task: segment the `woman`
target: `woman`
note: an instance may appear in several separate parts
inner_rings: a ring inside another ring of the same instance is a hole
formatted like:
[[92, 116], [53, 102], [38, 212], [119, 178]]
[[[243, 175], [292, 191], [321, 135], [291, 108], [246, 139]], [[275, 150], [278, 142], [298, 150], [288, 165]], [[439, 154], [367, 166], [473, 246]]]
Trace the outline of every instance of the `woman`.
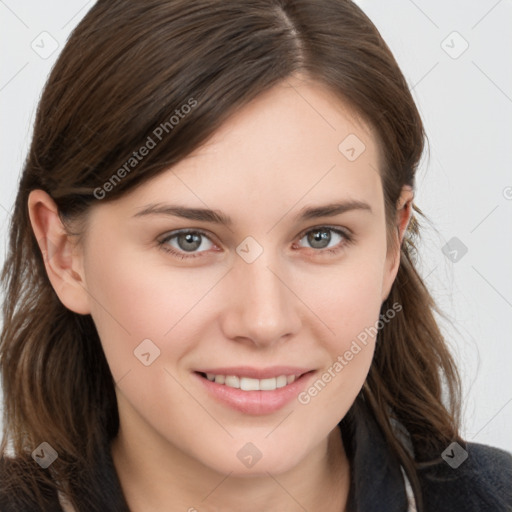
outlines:
[[339, 0], [261, 0], [238, 2], [169, 0], [99, 1], [74, 31], [49, 78], [38, 108], [32, 144], [22, 175], [11, 226], [10, 247], [3, 274], [6, 295], [1, 346], [1, 366], [5, 401], [0, 510], [150, 511], [292, 511], [512, 510], [512, 457], [499, 449], [465, 442], [459, 435], [459, 379], [434, 316], [435, 304], [414, 266], [414, 240], [419, 231], [413, 205], [415, 176], [425, 137], [420, 116], [395, 60], [373, 24], [354, 3]]

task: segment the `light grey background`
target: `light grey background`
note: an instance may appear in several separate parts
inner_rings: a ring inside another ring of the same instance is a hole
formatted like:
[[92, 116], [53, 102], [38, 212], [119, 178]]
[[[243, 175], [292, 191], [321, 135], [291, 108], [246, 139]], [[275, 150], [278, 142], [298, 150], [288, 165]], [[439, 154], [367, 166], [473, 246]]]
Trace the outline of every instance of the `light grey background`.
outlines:
[[[416, 202], [432, 221], [432, 226], [425, 224], [423, 232], [421, 271], [439, 304], [451, 321], [441, 321], [462, 373], [464, 388], [464, 437], [469, 441], [495, 445], [512, 452], [512, 339], [512, 60], [512, 0], [464, 0], [448, 2], [441, 0], [403, 0], [381, 1], [359, 0], [357, 2], [375, 23], [395, 55], [406, 77], [422, 115], [430, 142], [430, 159], [425, 156], [418, 176]], [[9, 211], [14, 201], [19, 174], [28, 148], [37, 101], [49, 71], [71, 31], [94, 3], [81, 0], [25, 1], [0, 0], [0, 45], [2, 49], [0, 73], [0, 135], [2, 160], [0, 171], [0, 265], [4, 258]]]

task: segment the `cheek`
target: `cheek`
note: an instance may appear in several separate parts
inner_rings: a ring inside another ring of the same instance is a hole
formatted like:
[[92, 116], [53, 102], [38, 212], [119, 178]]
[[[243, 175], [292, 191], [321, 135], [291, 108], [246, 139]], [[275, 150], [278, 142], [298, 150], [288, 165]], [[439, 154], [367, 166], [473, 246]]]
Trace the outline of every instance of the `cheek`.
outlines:
[[335, 270], [314, 281], [316, 286], [308, 288], [305, 283], [301, 291], [306, 303], [314, 305], [314, 312], [328, 328], [316, 333], [317, 343], [319, 339], [327, 353], [326, 365], [299, 402], [305, 404], [316, 401], [316, 405], [332, 412], [333, 416], [343, 416], [356, 396], [365, 380], [372, 361], [381, 307], [381, 289], [383, 276], [384, 260], [376, 255], [373, 259], [359, 259]]
[[350, 261], [337, 267], [332, 267], [327, 271], [318, 272], [316, 276], [311, 276], [304, 279], [298, 293], [317, 315], [321, 322], [328, 327], [333, 336], [328, 336], [331, 352], [336, 349], [341, 350], [349, 340], [355, 337], [367, 327], [375, 324], [381, 308], [381, 294], [384, 264], [384, 258], [377, 255], [373, 258], [355, 257]]
[[[122, 244], [118, 243], [116, 252], [99, 251], [89, 254], [86, 269], [87, 288], [91, 299], [91, 313], [114, 377], [122, 375], [132, 368], [140, 365], [134, 353], [143, 341], [149, 339], [155, 345], [144, 343], [155, 353], [165, 354], [167, 360], [179, 360], [185, 352], [192, 348], [191, 340], [199, 339], [192, 332], [201, 322], [201, 308], [197, 307], [202, 299], [221, 277], [225, 269], [208, 270], [199, 268], [191, 269], [173, 267], [165, 264], [165, 259], [151, 251], [144, 253], [122, 248]], [[109, 247], [105, 242], [96, 243], [98, 247]]]

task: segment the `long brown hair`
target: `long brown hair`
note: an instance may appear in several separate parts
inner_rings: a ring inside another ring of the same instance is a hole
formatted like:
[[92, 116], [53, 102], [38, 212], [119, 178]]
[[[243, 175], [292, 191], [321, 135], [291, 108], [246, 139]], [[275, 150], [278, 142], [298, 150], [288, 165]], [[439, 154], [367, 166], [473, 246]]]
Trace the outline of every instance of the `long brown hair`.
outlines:
[[[348, 0], [100, 0], [76, 27], [49, 76], [38, 107], [32, 142], [23, 170], [10, 227], [9, 250], [2, 275], [6, 296], [3, 306], [4, 323], [1, 337], [0, 358], [5, 405], [1, 454], [6, 454], [9, 447], [20, 463], [0, 484], [35, 497], [44, 509], [45, 493], [38, 490], [55, 487], [68, 495], [77, 511], [113, 510], [110, 498], [114, 488], [102, 456], [119, 427], [114, 383], [91, 316], [73, 313], [62, 305], [49, 282], [38, 243], [30, 226], [27, 203], [30, 190], [43, 189], [56, 201], [63, 222], [83, 219], [96, 202], [113, 200], [176, 163], [207, 140], [235, 110], [297, 71], [329, 87], [376, 130], [383, 156], [381, 168], [389, 243], [393, 244], [397, 201], [403, 185], [412, 185], [426, 139], [420, 115], [396, 61], [374, 25], [357, 5]], [[435, 318], [436, 306], [414, 265], [421, 210], [416, 207], [401, 249], [401, 264], [391, 291], [381, 310], [386, 311], [399, 302], [404, 311], [380, 330], [373, 363], [362, 391], [389, 443], [410, 479], [421, 511], [421, 492], [416, 472], [418, 465], [435, 459], [453, 439], [459, 439], [459, 377]], [[29, 455], [44, 440], [60, 455], [46, 471], [41, 471]], [[409, 431], [415, 458], [405, 449], [391, 426], [396, 419]], [[125, 167], [133, 152], [148, 142], [150, 136], [156, 144], [136, 166]]]

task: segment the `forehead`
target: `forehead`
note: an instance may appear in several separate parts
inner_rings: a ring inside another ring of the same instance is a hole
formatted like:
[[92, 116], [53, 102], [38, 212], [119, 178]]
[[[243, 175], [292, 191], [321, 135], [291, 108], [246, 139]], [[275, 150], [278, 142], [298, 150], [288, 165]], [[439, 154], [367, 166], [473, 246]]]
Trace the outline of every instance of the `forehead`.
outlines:
[[289, 78], [265, 92], [233, 114], [213, 135], [209, 140], [184, 159], [121, 199], [120, 203], [133, 210], [147, 204], [179, 199], [182, 203], [191, 207], [220, 209], [233, 217], [244, 213], [249, 217], [257, 213], [261, 218], [268, 217], [268, 222], [283, 214], [283, 209], [343, 199], [363, 200], [373, 203], [380, 199], [379, 152], [378, 142], [371, 129], [339, 98], [323, 85], [300, 78]]
[[299, 160], [311, 168], [320, 167], [340, 161], [340, 156], [344, 156], [343, 168], [356, 167], [356, 164], [348, 165], [362, 156], [361, 160], [378, 168], [380, 156], [377, 137], [370, 126], [361, 119], [352, 107], [324, 85], [312, 80], [297, 76], [288, 78], [261, 94], [230, 117], [213, 135], [209, 140], [176, 166], [175, 171], [184, 168], [190, 169], [202, 163], [193, 160], [208, 161], [212, 163], [223, 162], [226, 166], [232, 162], [238, 163], [245, 160], [248, 166], [257, 166], [260, 162], [262, 172], [270, 162], [275, 170], [282, 161]]

